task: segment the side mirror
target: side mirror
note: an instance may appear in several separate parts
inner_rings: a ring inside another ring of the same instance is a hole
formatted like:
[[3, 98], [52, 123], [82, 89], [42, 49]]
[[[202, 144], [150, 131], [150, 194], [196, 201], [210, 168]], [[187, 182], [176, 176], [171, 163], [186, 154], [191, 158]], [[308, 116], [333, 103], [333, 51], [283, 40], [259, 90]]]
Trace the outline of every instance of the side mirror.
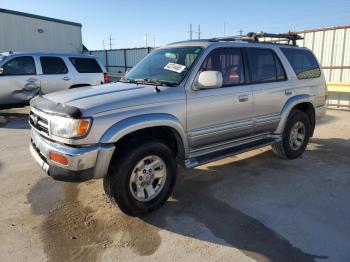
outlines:
[[0, 74], [1, 76], [4, 72], [4, 70], [1, 66], [0, 68]]
[[223, 81], [222, 73], [219, 71], [204, 71], [199, 74], [198, 79], [195, 83], [194, 88], [195, 90], [206, 89], [218, 88], [222, 87]]

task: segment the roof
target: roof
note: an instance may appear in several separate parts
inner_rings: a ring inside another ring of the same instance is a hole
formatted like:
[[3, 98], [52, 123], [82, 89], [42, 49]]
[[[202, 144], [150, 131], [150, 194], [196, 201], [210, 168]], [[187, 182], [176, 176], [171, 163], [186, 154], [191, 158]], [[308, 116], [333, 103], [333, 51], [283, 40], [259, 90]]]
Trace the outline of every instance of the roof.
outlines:
[[0, 57], [12, 56], [16, 56], [20, 55], [21, 56], [25, 55], [32, 56], [40, 55], [53, 56], [66, 56], [85, 57], [94, 57], [93, 55], [77, 53], [61, 52], [15, 52], [9, 53], [11, 52], [7, 52], [3, 53], [0, 53]]
[[[290, 42], [294, 46], [296, 46], [296, 41], [304, 38], [293, 32], [291, 32], [280, 34], [261, 32], [250, 32], [249, 34], [237, 36], [219, 37], [208, 39], [189, 40], [185, 41], [177, 42], [169, 44], [170, 45], [184, 45], [186, 44], [191, 46], [195, 44], [203, 46], [207, 46], [211, 43], [216, 42], [232, 42], [241, 43], [243, 42], [253, 44], [265, 44], [290, 45]], [[266, 41], [267, 37], [271, 39], [270, 41]], [[263, 39], [265, 41], [259, 41], [259, 39]], [[282, 41], [286, 41], [285, 43]]]
[[171, 43], [161, 48], [177, 47], [198, 46], [205, 48], [209, 46], [214, 45], [222, 47], [227, 47], [238, 46], [242, 47], [247, 46], [247, 47], [251, 46], [252, 47], [256, 46], [261, 47], [275, 47], [277, 46], [289, 48], [302, 48], [296, 45], [291, 45], [280, 43], [275, 43], [260, 41], [244, 41], [240, 40], [232, 41], [213, 41], [210, 39], [202, 39], [200, 40], [190, 40]]
[[343, 26], [338, 26], [328, 27], [313, 29], [309, 29], [296, 31], [294, 32], [299, 34], [302, 33], [319, 32], [330, 30], [336, 30], [345, 29], [349, 29], [350, 27], [350, 25], [345, 25]]
[[58, 19], [48, 17], [37, 15], [27, 13], [16, 11], [5, 9], [0, 8], [0, 13], [4, 13], [9, 14], [21, 16], [28, 17], [36, 19], [38, 19], [53, 22], [70, 25], [75, 26], [82, 27], [82, 24], [74, 22]]

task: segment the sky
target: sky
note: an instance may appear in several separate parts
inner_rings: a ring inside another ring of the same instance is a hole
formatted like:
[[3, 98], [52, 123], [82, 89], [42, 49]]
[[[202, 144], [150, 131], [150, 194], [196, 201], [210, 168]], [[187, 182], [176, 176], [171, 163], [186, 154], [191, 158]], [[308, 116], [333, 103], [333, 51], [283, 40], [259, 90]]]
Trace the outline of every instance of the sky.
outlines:
[[61, 0], [57, 1], [41, 0], [0, 0], [0, 8], [8, 9], [77, 22], [83, 24], [82, 31], [83, 43], [90, 50], [96, 50], [103, 49], [103, 40], [109, 49], [109, 36], [112, 36], [112, 48], [122, 48], [141, 47], [145, 46], [144, 36], [148, 34], [148, 46], [160, 46], [171, 42], [189, 39], [189, 25], [192, 24], [194, 38], [198, 38], [197, 31], [199, 23], [201, 27], [201, 38], [208, 38], [218, 36], [238, 35], [242, 28], [243, 33], [261, 31], [273, 33], [333, 26], [350, 25], [350, 0], [292, 0], [288, 1], [248, 0], [239, 1], [229, 0], [150, 0], [146, 1], [138, 0], [111, 1], [105, 0], [94, 1], [88, 0]]

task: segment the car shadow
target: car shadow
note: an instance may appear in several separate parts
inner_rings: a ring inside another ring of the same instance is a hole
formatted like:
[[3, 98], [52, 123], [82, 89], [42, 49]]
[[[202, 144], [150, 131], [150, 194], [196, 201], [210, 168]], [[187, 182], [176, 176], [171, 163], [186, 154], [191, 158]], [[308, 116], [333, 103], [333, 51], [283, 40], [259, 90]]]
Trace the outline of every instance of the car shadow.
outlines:
[[[279, 181], [286, 181], [278, 184], [279, 190], [287, 192], [291, 195], [299, 193], [287, 186], [304, 182], [293, 176], [298, 161], [308, 162], [310, 158], [316, 160], [321, 157], [339, 161], [339, 156], [350, 153], [350, 140], [338, 139], [310, 139], [310, 149], [303, 155], [301, 160], [288, 161], [276, 158], [270, 150], [242, 160], [232, 157], [230, 163], [210, 165], [203, 169], [181, 170], [173, 196], [173, 200], [167, 202], [165, 206], [153, 213], [143, 218], [145, 222], [166, 230], [185, 236], [205, 241], [237, 248], [248, 256], [259, 261], [313, 261], [317, 259], [327, 259], [323, 254], [309, 254], [295, 246], [277, 232], [265, 225], [260, 221], [239, 209], [232, 206], [240, 206], [240, 199], [227, 198], [229, 202], [236, 202], [238, 205], [231, 205], [226, 201], [214, 196], [222, 188], [223, 192], [229, 190], [245, 191], [240, 189], [249, 181], [259, 187], [259, 183], [275, 183], [269, 178], [271, 172], [276, 173]], [[270, 199], [276, 199], [275, 193], [271, 192]], [[273, 220], [274, 214], [268, 214]], [[299, 228], [301, 235], [304, 228]], [[322, 166], [318, 172], [322, 172]], [[322, 202], [321, 198], [317, 201]]]
[[24, 111], [22, 112], [13, 112], [10, 110], [1, 110], [0, 113], [0, 128], [19, 129], [30, 129], [30, 126], [28, 122], [28, 113]]

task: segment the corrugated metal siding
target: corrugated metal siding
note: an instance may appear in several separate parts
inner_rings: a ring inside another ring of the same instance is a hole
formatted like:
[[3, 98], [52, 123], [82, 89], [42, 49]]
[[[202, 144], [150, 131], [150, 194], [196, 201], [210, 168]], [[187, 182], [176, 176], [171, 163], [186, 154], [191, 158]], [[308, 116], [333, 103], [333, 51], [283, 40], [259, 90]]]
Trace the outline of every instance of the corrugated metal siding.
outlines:
[[124, 58], [124, 50], [111, 50], [107, 52], [108, 62], [108, 63], [106, 66], [106, 67], [109, 72], [125, 72], [125, 68], [123, 67], [125, 63]]
[[138, 49], [130, 50], [126, 50], [126, 58], [128, 67], [132, 67], [134, 66], [148, 54], [148, 49], [146, 48], [142, 49]]
[[[82, 44], [81, 27], [33, 18], [10, 14], [0, 12], [0, 52], [15, 51], [49, 51], [72, 52], [82, 52]], [[38, 29], [42, 29], [44, 33], [38, 33]]]
[[[150, 48], [136, 48], [132, 49], [120, 49], [104, 50], [100, 50], [85, 52], [99, 57], [101, 62], [105, 65], [107, 71], [114, 73], [125, 73], [126, 71], [134, 66], [148, 54], [152, 49]], [[107, 60], [105, 59], [107, 55]]]

